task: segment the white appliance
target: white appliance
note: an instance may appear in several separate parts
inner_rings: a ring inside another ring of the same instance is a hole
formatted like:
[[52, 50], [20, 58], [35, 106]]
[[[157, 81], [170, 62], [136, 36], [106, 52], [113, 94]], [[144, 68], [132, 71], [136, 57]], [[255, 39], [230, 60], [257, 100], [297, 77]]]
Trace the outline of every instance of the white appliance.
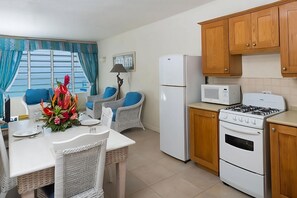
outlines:
[[269, 134], [268, 127], [266, 123], [266, 118], [279, 113], [285, 111], [285, 101], [283, 97], [277, 95], [257, 93], [247, 93], [243, 95], [243, 100], [242, 104], [234, 106], [221, 110], [219, 115], [220, 123], [220, 179], [224, 182], [254, 197], [271, 197], [270, 177]]
[[240, 85], [218, 85], [204, 84], [202, 85], [201, 86], [201, 100], [204, 102], [215, 103], [219, 104], [230, 105], [238, 103], [240, 103]]
[[188, 128], [188, 109], [187, 105], [191, 103], [200, 101], [200, 89], [201, 85], [204, 81], [204, 77], [202, 76], [201, 65], [201, 57], [197, 56], [175, 55], [160, 56], [159, 63], [160, 97], [160, 150], [180, 160], [185, 161], [189, 160], [189, 151]]

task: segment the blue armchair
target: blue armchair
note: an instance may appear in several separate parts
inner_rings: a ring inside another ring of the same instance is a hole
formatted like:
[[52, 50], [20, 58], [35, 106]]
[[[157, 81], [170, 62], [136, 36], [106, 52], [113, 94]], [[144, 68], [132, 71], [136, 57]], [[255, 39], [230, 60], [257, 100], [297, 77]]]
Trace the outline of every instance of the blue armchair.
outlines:
[[22, 102], [25, 107], [26, 111], [26, 114], [28, 114], [30, 119], [34, 117], [36, 115], [34, 114], [39, 114], [40, 117], [41, 115], [41, 108], [40, 103], [42, 99], [46, 106], [47, 104], [50, 100], [53, 94], [53, 90], [51, 88], [49, 89], [27, 89], [25, 94], [24, 94], [22, 98]]
[[87, 97], [86, 108], [86, 114], [91, 117], [95, 119], [97, 119], [101, 117], [102, 111], [102, 103], [110, 101], [115, 100], [118, 92], [117, 88], [111, 87], [106, 87], [104, 93], [99, 95], [89, 96]]
[[145, 97], [143, 93], [139, 92], [128, 92], [125, 97], [119, 100], [115, 101], [107, 102], [103, 103], [103, 106], [107, 108], [111, 108], [113, 112], [113, 117], [111, 127], [113, 129], [116, 131], [121, 132], [127, 129], [136, 127], [141, 128], [145, 131], [145, 129], [141, 121], [141, 115], [142, 107]]

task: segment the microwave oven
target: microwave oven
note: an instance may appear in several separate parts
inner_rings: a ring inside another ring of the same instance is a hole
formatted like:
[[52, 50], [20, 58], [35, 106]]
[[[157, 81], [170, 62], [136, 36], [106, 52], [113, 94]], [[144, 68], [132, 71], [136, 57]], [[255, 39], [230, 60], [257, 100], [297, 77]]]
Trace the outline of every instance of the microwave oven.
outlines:
[[202, 102], [215, 103], [217, 104], [230, 105], [238, 103], [240, 103], [240, 85], [217, 85], [203, 84], [205, 85], [201, 85], [201, 98]]

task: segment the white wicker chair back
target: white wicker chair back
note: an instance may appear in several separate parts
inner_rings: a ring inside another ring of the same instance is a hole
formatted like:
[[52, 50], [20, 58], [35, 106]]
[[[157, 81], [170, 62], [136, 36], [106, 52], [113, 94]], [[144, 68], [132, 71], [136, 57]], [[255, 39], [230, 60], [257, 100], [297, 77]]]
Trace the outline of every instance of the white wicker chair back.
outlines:
[[55, 177], [55, 193], [54, 191], [55, 198], [82, 197], [104, 197], [103, 188], [103, 181], [105, 162], [106, 148], [106, 144], [109, 132], [97, 134], [95, 133], [87, 134], [83, 134], [69, 140], [61, 142], [53, 142], [54, 150], [56, 154]]
[[0, 182], [1, 192], [0, 196], [1, 198], [6, 196], [7, 191], [8, 191], [14, 187], [16, 186], [16, 178], [10, 178], [9, 173], [9, 163], [8, 156], [6, 148], [3, 137], [1, 127], [0, 129], [0, 133], [1, 131], [0, 138], [0, 156], [1, 154], [0, 163]]
[[102, 107], [101, 121], [102, 125], [107, 126], [109, 129], [111, 126], [113, 113], [111, 108]]

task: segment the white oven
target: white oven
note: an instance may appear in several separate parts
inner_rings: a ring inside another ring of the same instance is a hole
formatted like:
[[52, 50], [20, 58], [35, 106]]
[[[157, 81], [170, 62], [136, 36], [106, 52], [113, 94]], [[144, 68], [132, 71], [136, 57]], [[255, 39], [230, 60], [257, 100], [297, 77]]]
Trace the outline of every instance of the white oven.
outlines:
[[264, 171], [263, 136], [263, 130], [233, 124], [226, 122], [220, 121], [220, 170], [224, 170], [220, 172], [220, 177], [222, 181], [229, 184], [246, 193], [256, 197], [264, 197], [265, 192], [264, 191], [265, 182], [264, 175], [265, 169]]
[[248, 194], [257, 198], [261, 197], [269, 198], [271, 194], [270, 180], [269, 135], [267, 128], [266, 118], [279, 113], [285, 110], [285, 102], [283, 97], [271, 94], [253, 93], [244, 93], [242, 104], [231, 106], [221, 110], [219, 115], [220, 123], [219, 129], [220, 135], [220, 162], [220, 178], [223, 182]]
[[220, 121], [220, 158], [232, 164], [235, 164], [243, 168], [259, 174], [264, 174], [263, 165], [263, 130], [238, 125]]

